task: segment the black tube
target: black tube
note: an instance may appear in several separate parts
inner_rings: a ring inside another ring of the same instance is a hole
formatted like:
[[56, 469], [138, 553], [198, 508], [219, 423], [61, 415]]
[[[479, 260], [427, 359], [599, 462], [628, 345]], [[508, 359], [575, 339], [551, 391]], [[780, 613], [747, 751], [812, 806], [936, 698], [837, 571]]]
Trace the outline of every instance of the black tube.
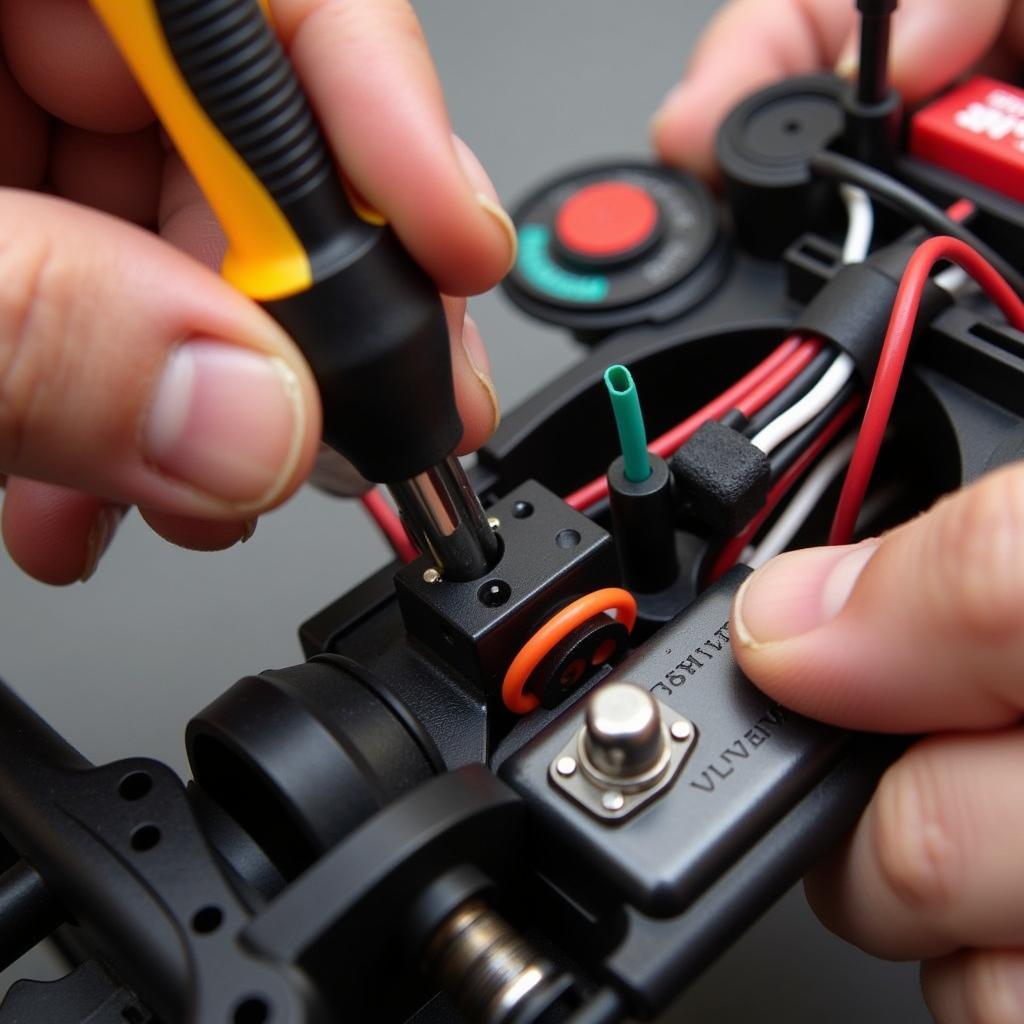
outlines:
[[0, 970], [5, 969], [45, 938], [63, 922], [64, 918], [58, 905], [50, 895], [38, 874], [27, 863], [19, 862], [0, 876]]
[[748, 437], [753, 437], [782, 413], [802, 398], [821, 378], [837, 357], [837, 353], [832, 346], [825, 346], [800, 374], [751, 417], [747, 426], [742, 432]]
[[997, 252], [966, 227], [950, 218], [939, 208], [918, 193], [891, 176], [853, 159], [831, 151], [823, 151], [812, 157], [810, 163], [812, 171], [821, 177], [860, 186], [877, 199], [934, 233], [953, 237], [972, 247], [996, 269], [1019, 295], [1024, 296], [1024, 276]]
[[608, 479], [614, 537], [624, 581], [629, 589], [647, 594], [656, 593], [670, 586], [679, 576], [679, 566], [676, 545], [670, 470], [664, 460], [651, 454], [651, 473], [645, 481], [631, 482], [625, 475], [623, 457], [619, 457], [609, 466]]
[[825, 408], [805, 426], [777, 448], [770, 456], [771, 480], [773, 484], [792, 466], [808, 447], [828, 425], [859, 388], [859, 382], [851, 380], [845, 385]]
[[896, 7], [896, 0], [858, 0], [858, 8], [861, 13], [860, 61], [857, 88], [857, 101], [865, 105], [874, 105], [884, 102], [889, 92], [888, 63], [891, 15]]

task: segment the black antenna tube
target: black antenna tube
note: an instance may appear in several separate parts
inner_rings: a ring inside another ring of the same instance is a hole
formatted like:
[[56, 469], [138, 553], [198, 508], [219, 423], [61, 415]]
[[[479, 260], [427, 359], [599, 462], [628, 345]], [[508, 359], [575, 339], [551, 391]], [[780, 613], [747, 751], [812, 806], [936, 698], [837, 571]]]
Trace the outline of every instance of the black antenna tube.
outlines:
[[890, 86], [888, 69], [891, 17], [897, 6], [897, 0], [856, 0], [861, 19], [859, 72], [856, 83], [852, 83], [842, 99], [847, 121], [842, 147], [859, 161], [886, 169], [892, 162], [898, 137], [901, 108], [901, 96]]

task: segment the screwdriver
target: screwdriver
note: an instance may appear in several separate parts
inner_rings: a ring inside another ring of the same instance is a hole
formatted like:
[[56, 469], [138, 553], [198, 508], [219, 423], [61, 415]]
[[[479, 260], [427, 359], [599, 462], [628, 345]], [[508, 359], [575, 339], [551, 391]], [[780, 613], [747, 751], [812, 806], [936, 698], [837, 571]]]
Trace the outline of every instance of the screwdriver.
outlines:
[[366, 479], [388, 485], [420, 550], [430, 554], [444, 580], [470, 580], [484, 575], [498, 561], [499, 543], [454, 451], [463, 431], [454, 396], [448, 333], [438, 290], [381, 218], [349, 196], [297, 78], [259, 0], [91, 0], [219, 220], [229, 241], [221, 273], [237, 288], [261, 304], [295, 340], [313, 370], [322, 399], [324, 441], [350, 460]]

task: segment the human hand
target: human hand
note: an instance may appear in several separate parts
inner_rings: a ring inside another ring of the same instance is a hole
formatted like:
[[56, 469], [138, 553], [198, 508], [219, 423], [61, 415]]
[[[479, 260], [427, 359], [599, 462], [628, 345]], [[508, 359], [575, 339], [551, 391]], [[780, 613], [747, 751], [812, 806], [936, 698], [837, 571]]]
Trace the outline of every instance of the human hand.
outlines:
[[1024, 464], [995, 472], [882, 538], [853, 546], [799, 551], [781, 555], [747, 579], [734, 602], [732, 635], [739, 664], [756, 684], [784, 705], [816, 718], [860, 730], [937, 734], [915, 744], [885, 775], [851, 839], [807, 878], [808, 897], [825, 924], [869, 952], [888, 958], [925, 960], [921, 977], [926, 999], [939, 1024], [1008, 1024], [1024, 1020], [1024, 893], [1020, 881], [1024, 843]]
[[[126, 507], [136, 503], [153, 529], [176, 544], [203, 549], [226, 547], [247, 535], [255, 516], [285, 500], [305, 479], [317, 452], [321, 416], [315, 383], [299, 351], [272, 319], [207, 268], [218, 265], [225, 245], [211, 213], [179, 159], [163, 145], [152, 111], [85, 0], [0, 0], [0, 138], [0, 224], [0, 483], [7, 482], [2, 514], [3, 537], [15, 562], [42, 581], [64, 584], [91, 575]], [[452, 133], [441, 93], [413, 8], [404, 0], [271, 0], [275, 23], [341, 166], [359, 194], [388, 217], [404, 244], [449, 297], [486, 290], [500, 279], [514, 256], [514, 231], [477, 159]], [[476, 449], [493, 430], [499, 414], [482, 342], [460, 298], [446, 298], [458, 404], [465, 427], [462, 450]]]
[[[653, 142], [662, 161], [714, 178], [714, 141], [719, 124], [740, 99], [781, 78], [834, 68], [845, 77], [853, 77], [856, 69], [858, 33], [854, 0], [734, 0], [723, 7], [698, 45], [684, 80], [668, 94], [652, 123]], [[902, 0], [893, 18], [891, 65], [893, 82], [910, 104], [923, 99], [981, 61], [997, 77], [1024, 58], [1024, 0]]]

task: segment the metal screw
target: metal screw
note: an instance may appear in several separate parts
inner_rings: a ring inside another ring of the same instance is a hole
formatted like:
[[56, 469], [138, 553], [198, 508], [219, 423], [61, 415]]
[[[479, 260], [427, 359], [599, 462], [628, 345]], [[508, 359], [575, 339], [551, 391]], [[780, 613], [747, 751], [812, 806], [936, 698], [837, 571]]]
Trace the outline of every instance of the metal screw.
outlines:
[[598, 771], [613, 778], [633, 779], [654, 768], [665, 756], [665, 742], [662, 729], [659, 705], [646, 690], [632, 683], [608, 683], [593, 692], [587, 701], [584, 747], [587, 757]]
[[613, 790], [604, 793], [602, 797], [602, 804], [605, 809], [609, 811], [618, 811], [624, 806], [625, 800], [621, 792]]
[[501, 525], [500, 518], [491, 515], [488, 519], [488, 523], [492, 530], [497, 530]]
[[688, 739], [692, 734], [692, 727], [691, 723], [685, 720], [677, 720], [671, 726], [670, 731], [673, 739], [680, 741]]
[[478, 900], [470, 900], [459, 908], [437, 928], [426, 949], [426, 967], [437, 985], [447, 992], [461, 1011], [460, 1019], [479, 1024], [504, 1024], [513, 1019], [521, 1019], [525, 1002], [538, 987], [555, 976], [555, 969], [538, 955], [524, 938], [490, 908]]
[[556, 772], [563, 777], [570, 777], [577, 771], [577, 763], [572, 757], [564, 756], [557, 761], [556, 768]]
[[442, 578], [440, 571], [437, 569], [432, 567], [424, 570], [422, 578], [424, 582], [428, 584], [434, 584], [440, 582]]

